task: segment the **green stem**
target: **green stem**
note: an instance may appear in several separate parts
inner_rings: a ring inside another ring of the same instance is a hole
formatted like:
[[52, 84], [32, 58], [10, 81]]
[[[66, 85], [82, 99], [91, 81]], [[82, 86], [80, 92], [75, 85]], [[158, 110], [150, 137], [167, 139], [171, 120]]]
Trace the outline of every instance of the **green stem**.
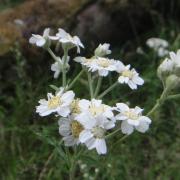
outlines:
[[176, 95], [171, 95], [166, 98], [167, 100], [176, 99], [180, 98], [180, 94], [174, 94]]
[[49, 47], [47, 50], [51, 56], [55, 61], [57, 61], [57, 57]]
[[120, 131], [121, 128], [119, 128], [117, 129], [111, 133], [105, 136], [106, 140], [107, 139], [111, 137], [116, 134], [116, 133]]
[[84, 71], [84, 69], [82, 69], [79, 73], [73, 80], [68, 87], [68, 89], [71, 89], [73, 86], [83, 73]]
[[156, 110], [157, 110], [166, 99], [167, 96], [169, 92], [169, 89], [167, 88], [165, 88], [160, 97], [156, 102], [156, 103], [152, 109], [147, 113], [147, 117], [148, 115], [149, 117], [153, 115]]
[[68, 49], [64, 48], [64, 53], [63, 62], [62, 73], [63, 77], [62, 81], [63, 87], [66, 87], [66, 66], [68, 55]]
[[98, 99], [100, 99], [110, 92], [110, 91], [118, 85], [118, 82], [116, 82], [113, 84], [102, 93], [98, 96]]
[[91, 98], [92, 100], [94, 96], [93, 93], [93, 84], [91, 74], [90, 72], [87, 72], [88, 77], [89, 89]]
[[102, 77], [100, 76], [99, 75], [98, 80], [95, 92], [94, 97], [97, 97], [98, 94], [102, 83]]
[[117, 141], [112, 145], [111, 149], [116, 145], [123, 141], [124, 140], [128, 137], [130, 136], [127, 134], [125, 135]]

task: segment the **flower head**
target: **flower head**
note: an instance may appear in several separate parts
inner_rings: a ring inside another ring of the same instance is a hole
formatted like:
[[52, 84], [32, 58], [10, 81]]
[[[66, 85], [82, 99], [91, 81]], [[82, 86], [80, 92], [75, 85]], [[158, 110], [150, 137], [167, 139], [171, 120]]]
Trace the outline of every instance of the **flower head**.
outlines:
[[122, 103], [117, 103], [116, 105], [116, 109], [119, 113], [120, 114], [116, 115], [116, 119], [119, 120], [123, 121], [121, 125], [121, 127], [122, 133], [127, 134], [131, 134], [134, 130], [135, 129], [140, 132], [144, 133], [145, 132], [149, 129], [149, 124], [150, 126], [151, 120], [147, 117], [142, 115], [142, 113], [143, 109], [142, 109], [137, 106], [134, 108], [129, 108], [126, 104]]
[[65, 141], [65, 146], [71, 146], [78, 145], [80, 143], [79, 138], [80, 133], [84, 130], [84, 128], [82, 124], [76, 120], [73, 116], [69, 116], [68, 118], [60, 118], [59, 122], [58, 120], [59, 128], [59, 132], [63, 137], [64, 143]]
[[52, 93], [48, 93], [47, 95], [48, 99], [42, 99], [39, 101], [40, 105], [36, 107], [36, 112], [39, 113], [40, 116], [46, 116], [52, 113], [56, 113], [64, 117], [68, 117], [67, 116], [70, 112], [70, 105], [73, 100], [75, 95], [73, 91], [68, 91], [64, 93], [62, 87], [59, 92], [57, 92], [54, 96]]
[[39, 47], [43, 47], [47, 42], [49, 39], [49, 35], [50, 29], [48, 28], [47, 27], [44, 31], [42, 37], [41, 35], [33, 34], [32, 33], [32, 37], [29, 39], [29, 43], [34, 44]]
[[107, 153], [107, 149], [105, 139], [105, 134], [107, 130], [113, 128], [115, 125], [113, 121], [106, 120], [108, 119], [103, 116], [100, 116], [94, 117], [87, 113], [84, 113], [77, 117], [78, 122], [79, 122], [83, 125], [84, 129], [80, 134], [79, 136], [79, 140], [80, 142], [85, 144], [89, 150], [96, 148], [98, 154], [105, 154]]
[[169, 45], [169, 44], [166, 40], [158, 38], [151, 38], [146, 41], [147, 46], [151, 48], [156, 52], [157, 52], [157, 53], [159, 57], [163, 57], [168, 54], [169, 51], [167, 49]]
[[112, 111], [112, 107], [109, 106], [102, 103], [102, 100], [100, 100], [92, 99], [91, 101], [83, 99], [81, 101], [80, 99], [78, 106], [79, 104], [79, 111], [82, 113], [87, 113], [91, 115], [93, 117], [95, 117], [100, 116], [100, 115], [105, 117], [111, 119], [115, 116], [114, 115]]
[[59, 28], [58, 30], [58, 34], [57, 32], [56, 36], [51, 36], [50, 39], [55, 40], [57, 40], [62, 43], [63, 47], [70, 49], [74, 47], [77, 47], [77, 52], [80, 53], [80, 47], [83, 48], [84, 48], [84, 46], [80, 40], [78, 36], [71, 36], [70, 34], [63, 30], [64, 29]]
[[122, 84], [124, 83], [129, 85], [128, 86], [132, 89], [137, 89], [137, 85], [142, 85], [144, 84], [144, 80], [140, 77], [139, 78], [139, 74], [135, 71], [137, 70], [133, 69], [130, 70], [130, 65], [124, 66], [125, 65], [120, 65], [119, 67], [118, 65], [116, 70], [119, 74], [118, 82]]
[[106, 43], [102, 44], [98, 44], [100, 45], [95, 49], [94, 53], [96, 57], [97, 56], [102, 57], [106, 55], [111, 54], [111, 50], [109, 50], [110, 44]]

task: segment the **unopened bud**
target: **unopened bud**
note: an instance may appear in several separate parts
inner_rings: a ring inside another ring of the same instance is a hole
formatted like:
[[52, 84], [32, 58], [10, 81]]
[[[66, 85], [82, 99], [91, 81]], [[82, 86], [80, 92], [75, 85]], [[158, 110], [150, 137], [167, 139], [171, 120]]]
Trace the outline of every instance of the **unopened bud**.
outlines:
[[169, 76], [168, 76], [166, 80], [166, 88], [168, 88], [170, 90], [177, 88], [180, 84], [180, 78], [177, 76], [173, 74]]
[[102, 45], [103, 44], [99, 44], [99, 45], [95, 50], [95, 56], [97, 56], [101, 57], [106, 55], [111, 54], [111, 50], [109, 50], [110, 44], [105, 43]]

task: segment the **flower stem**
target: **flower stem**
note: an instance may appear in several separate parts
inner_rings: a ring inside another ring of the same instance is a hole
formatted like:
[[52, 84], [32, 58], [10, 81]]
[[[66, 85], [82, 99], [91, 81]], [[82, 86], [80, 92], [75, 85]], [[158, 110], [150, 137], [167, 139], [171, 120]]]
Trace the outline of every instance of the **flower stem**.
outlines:
[[98, 80], [95, 92], [94, 97], [97, 97], [98, 94], [102, 83], [102, 77], [100, 76], [99, 75]]
[[124, 140], [128, 137], [130, 136], [127, 134], [125, 135], [113, 144], [110, 149], [111, 149], [116, 145], [123, 141]]
[[62, 73], [63, 77], [62, 81], [63, 87], [66, 87], [66, 66], [68, 55], [68, 49], [64, 48], [64, 52], [63, 63]]
[[110, 92], [110, 91], [118, 85], [118, 82], [116, 82], [113, 84], [102, 93], [98, 96], [98, 99], [100, 99]]
[[168, 100], [180, 98], [180, 94], [174, 94], [176, 95], [171, 95], [166, 98]]
[[88, 78], [89, 88], [91, 99], [94, 97], [93, 92], [93, 84], [91, 74], [90, 72], [87, 72]]
[[153, 107], [147, 114], [147, 116], [151, 117], [154, 113], [166, 99], [167, 96], [169, 92], [169, 89], [167, 88], [165, 88], [162, 93], [160, 97], [156, 102], [156, 103]]
[[116, 133], [120, 131], [120, 128], [117, 129], [111, 133], [105, 136], [106, 140], [107, 139], [111, 137], [116, 134]]
[[71, 89], [73, 86], [83, 73], [84, 71], [84, 69], [82, 69], [79, 73], [73, 80], [70, 84], [69, 83], [68, 89]]
[[55, 61], [57, 61], [57, 57], [49, 47], [47, 50], [51, 56]]

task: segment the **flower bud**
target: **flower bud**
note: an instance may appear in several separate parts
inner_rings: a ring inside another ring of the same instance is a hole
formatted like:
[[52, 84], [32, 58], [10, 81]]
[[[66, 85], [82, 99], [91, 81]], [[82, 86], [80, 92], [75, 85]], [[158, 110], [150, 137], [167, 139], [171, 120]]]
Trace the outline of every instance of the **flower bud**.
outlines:
[[111, 50], [109, 50], [110, 44], [105, 43], [102, 45], [103, 44], [99, 44], [99, 45], [95, 50], [95, 56], [99, 56], [102, 57], [106, 55], [111, 54]]
[[173, 74], [171, 75], [169, 75], [166, 80], [166, 88], [169, 88], [167, 89], [172, 90], [176, 88], [180, 85], [180, 78], [177, 76]]
[[157, 74], [161, 81], [165, 82], [165, 80], [167, 77], [168, 76], [173, 72], [173, 63], [170, 59], [166, 58], [159, 66], [157, 70]]

